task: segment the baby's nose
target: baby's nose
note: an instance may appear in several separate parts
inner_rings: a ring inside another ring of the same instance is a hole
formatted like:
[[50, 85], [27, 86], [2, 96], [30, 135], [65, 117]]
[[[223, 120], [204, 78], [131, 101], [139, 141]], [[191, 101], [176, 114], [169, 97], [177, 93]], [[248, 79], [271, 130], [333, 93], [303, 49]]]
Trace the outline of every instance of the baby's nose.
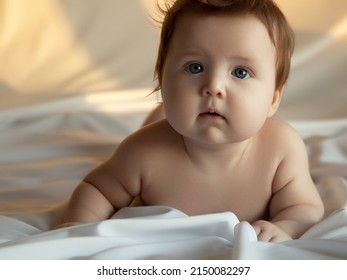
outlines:
[[214, 76], [209, 79], [206, 82], [203, 89], [203, 94], [204, 96], [208, 96], [220, 98], [224, 98], [225, 96], [225, 86], [224, 79], [217, 76]]

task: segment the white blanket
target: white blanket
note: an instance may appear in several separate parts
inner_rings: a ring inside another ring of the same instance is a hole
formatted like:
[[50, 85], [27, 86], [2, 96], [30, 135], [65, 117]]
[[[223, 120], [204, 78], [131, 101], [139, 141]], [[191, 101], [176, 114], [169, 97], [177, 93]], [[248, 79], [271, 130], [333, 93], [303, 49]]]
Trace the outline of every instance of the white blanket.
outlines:
[[15, 240], [5, 242], [0, 245], [0, 259], [7, 259], [135, 259], [253, 259], [347, 259], [347, 210], [343, 209], [332, 214], [305, 233], [300, 239], [277, 244], [262, 242], [257, 242], [257, 237], [252, 227], [246, 222], [239, 222], [236, 216], [231, 213], [221, 213], [189, 217], [177, 210], [166, 207], [153, 206], [145, 207], [124, 208], [111, 219], [98, 223], [79, 226], [47, 232], [43, 232], [22, 222], [4, 216], [0, 218], [2, 228], [1, 232], [3, 236], [9, 235]]
[[300, 239], [278, 244], [258, 242], [251, 226], [245, 222], [240, 223], [237, 217], [231, 213], [221, 213], [190, 217], [174, 209], [162, 207], [126, 208], [116, 214], [113, 219], [97, 223], [52, 231], [48, 230], [59, 222], [65, 204], [75, 186], [88, 171], [109, 156], [123, 138], [138, 127], [147, 113], [156, 101], [156, 96], [146, 97], [147, 90], [138, 90], [130, 93], [126, 91], [92, 94], [35, 106], [0, 112], [0, 259], [347, 259], [347, 159], [347, 119], [338, 119], [291, 122], [305, 140], [309, 155], [312, 175], [323, 199], [327, 216], [319, 223], [304, 234]]

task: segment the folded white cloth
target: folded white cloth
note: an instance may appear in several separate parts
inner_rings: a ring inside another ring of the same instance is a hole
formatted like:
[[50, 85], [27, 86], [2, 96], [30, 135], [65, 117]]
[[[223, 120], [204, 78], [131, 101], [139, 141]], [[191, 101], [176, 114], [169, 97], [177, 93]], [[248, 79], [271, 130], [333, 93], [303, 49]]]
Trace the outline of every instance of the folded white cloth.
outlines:
[[0, 217], [0, 223], [7, 226], [0, 229], [0, 236], [4, 237], [9, 232], [12, 239], [17, 233], [17, 239], [3, 242], [0, 246], [0, 259], [142, 259], [285, 259], [347, 259], [347, 212], [345, 208], [331, 214], [304, 234], [301, 239], [279, 243], [258, 242], [256, 235], [251, 225], [246, 222], [240, 222], [234, 214], [229, 212], [196, 216], [188, 216], [174, 208], [155, 206], [148, 207], [131, 207], [120, 210], [112, 219], [103, 221], [99, 223], [83, 225], [44, 232], [26, 224], [7, 217]]

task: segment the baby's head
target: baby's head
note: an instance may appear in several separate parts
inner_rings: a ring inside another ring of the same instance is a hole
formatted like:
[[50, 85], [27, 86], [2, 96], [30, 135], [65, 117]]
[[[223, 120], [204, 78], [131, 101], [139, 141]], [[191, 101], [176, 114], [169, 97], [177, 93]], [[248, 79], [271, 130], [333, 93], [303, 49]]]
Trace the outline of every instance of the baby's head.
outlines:
[[268, 31], [270, 38], [276, 49], [276, 83], [275, 88], [278, 89], [284, 85], [288, 78], [290, 70], [291, 58], [294, 48], [294, 34], [285, 17], [281, 11], [272, 0], [177, 0], [168, 2], [174, 2], [174, 4], [166, 2], [166, 9], [160, 9], [164, 15], [164, 19], [162, 23], [162, 27], [160, 43], [157, 60], [155, 68], [155, 74], [158, 80], [158, 85], [155, 90], [160, 90], [162, 85], [162, 79], [164, 66], [177, 23], [183, 15], [187, 14], [202, 15], [224, 15], [237, 16], [251, 14], [255, 16], [264, 24]]

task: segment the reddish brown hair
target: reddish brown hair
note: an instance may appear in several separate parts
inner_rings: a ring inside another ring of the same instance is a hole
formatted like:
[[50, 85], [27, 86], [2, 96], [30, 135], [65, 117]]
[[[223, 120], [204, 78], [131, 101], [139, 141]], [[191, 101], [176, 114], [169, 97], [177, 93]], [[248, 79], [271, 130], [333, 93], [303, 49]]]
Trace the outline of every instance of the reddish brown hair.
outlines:
[[178, 21], [183, 14], [193, 13], [200, 15], [236, 15], [253, 14], [264, 24], [268, 31], [270, 37], [276, 49], [276, 90], [284, 85], [288, 78], [290, 70], [291, 59], [294, 48], [294, 33], [282, 12], [272, 0], [178, 0], [174, 1], [166, 1], [165, 8], [158, 6], [159, 9], [164, 16], [162, 23], [160, 42], [155, 70], [155, 76], [158, 80], [158, 84], [155, 90], [161, 90], [163, 69], [173, 35]]

